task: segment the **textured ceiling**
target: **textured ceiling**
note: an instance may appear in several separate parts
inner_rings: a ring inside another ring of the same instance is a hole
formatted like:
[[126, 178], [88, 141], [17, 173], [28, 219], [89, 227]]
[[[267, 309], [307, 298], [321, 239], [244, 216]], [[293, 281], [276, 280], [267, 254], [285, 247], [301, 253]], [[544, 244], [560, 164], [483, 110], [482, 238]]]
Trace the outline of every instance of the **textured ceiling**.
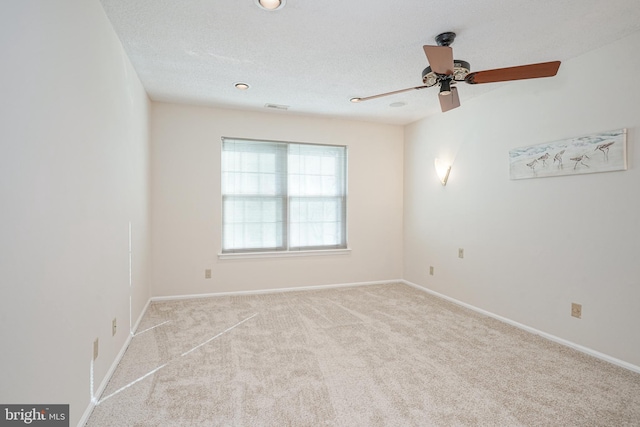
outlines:
[[[370, 0], [288, 0], [283, 8], [272, 12], [258, 8], [253, 0], [100, 0], [151, 99], [156, 100], [271, 112], [264, 104], [289, 105], [288, 111], [276, 111], [281, 114], [311, 114], [399, 124], [406, 124], [432, 114], [441, 114], [435, 88], [413, 91], [356, 104], [350, 103], [349, 99], [421, 85], [421, 72], [428, 64], [422, 48], [423, 44], [435, 44], [434, 37], [445, 30], [459, 34], [452, 46], [455, 58], [468, 61], [474, 71], [555, 60], [565, 61], [640, 30], [640, 2], [636, 0], [483, 0], [410, 0], [392, 1]], [[474, 86], [461, 83], [458, 88], [463, 109], [466, 100], [506, 84], [514, 85], [518, 82]], [[245, 91], [234, 89], [234, 82], [247, 82], [251, 87]], [[593, 73], [606, 74], [606, 64], [594, 64]], [[394, 108], [395, 103], [407, 104]]]

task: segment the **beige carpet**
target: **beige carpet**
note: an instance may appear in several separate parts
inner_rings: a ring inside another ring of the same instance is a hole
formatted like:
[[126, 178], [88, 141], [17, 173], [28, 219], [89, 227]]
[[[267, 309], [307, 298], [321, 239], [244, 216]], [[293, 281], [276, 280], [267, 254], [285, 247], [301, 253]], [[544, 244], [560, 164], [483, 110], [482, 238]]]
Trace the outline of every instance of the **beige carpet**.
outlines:
[[245, 296], [231, 296], [153, 303], [88, 422], [88, 426], [522, 426], [640, 426], [640, 375], [604, 362], [455, 305], [403, 284], [393, 284]]

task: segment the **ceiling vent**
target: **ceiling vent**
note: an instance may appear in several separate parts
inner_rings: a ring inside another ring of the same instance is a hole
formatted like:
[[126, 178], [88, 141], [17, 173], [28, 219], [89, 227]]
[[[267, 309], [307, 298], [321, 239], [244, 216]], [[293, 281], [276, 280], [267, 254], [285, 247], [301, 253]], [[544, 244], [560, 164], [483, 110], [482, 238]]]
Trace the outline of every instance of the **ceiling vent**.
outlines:
[[281, 105], [268, 103], [264, 105], [267, 108], [281, 110], [288, 110], [289, 106], [285, 105]]

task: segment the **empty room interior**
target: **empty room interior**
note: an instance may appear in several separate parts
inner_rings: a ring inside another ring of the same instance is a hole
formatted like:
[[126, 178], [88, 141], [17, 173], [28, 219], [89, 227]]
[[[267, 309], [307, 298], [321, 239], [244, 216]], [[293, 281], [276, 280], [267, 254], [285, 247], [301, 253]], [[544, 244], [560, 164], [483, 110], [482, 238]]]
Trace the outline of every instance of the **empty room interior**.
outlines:
[[635, 0], [570, 0], [533, 2], [409, 1], [193, 0], [7, 0], [0, 5], [1, 102], [0, 208], [0, 404], [7, 405], [69, 405], [68, 425], [372, 426], [403, 425], [640, 425], [640, 149], [640, 78], [640, 4]]

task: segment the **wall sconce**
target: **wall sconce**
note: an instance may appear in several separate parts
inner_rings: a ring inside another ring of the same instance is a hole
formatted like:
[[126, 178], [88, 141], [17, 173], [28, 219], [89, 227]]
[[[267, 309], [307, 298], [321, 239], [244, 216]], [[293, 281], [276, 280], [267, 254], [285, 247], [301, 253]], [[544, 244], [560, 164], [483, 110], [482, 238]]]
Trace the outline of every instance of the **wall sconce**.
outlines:
[[435, 162], [435, 165], [436, 173], [442, 184], [444, 186], [446, 185], [449, 175], [451, 169], [451, 165], [447, 164], [436, 158], [434, 164]]

